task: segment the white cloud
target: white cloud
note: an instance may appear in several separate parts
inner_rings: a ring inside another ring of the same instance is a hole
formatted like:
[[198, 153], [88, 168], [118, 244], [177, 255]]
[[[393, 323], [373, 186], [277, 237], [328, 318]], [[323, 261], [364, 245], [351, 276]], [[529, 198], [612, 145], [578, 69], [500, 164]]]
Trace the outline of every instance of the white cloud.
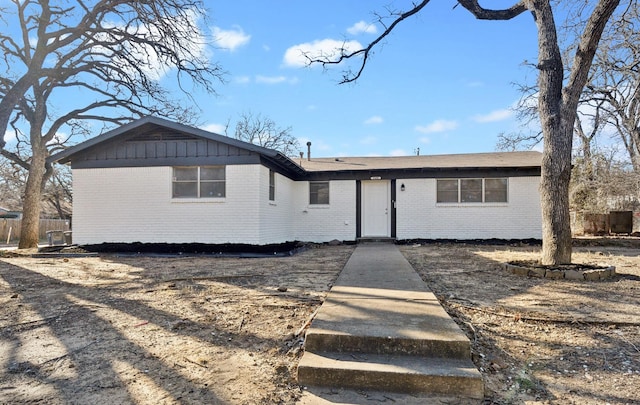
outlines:
[[425, 134], [443, 132], [453, 130], [457, 128], [459, 124], [455, 121], [447, 120], [437, 120], [425, 126], [418, 125], [415, 128], [416, 131]]
[[278, 84], [283, 83], [294, 84], [298, 83], [299, 79], [294, 77], [292, 78], [288, 78], [285, 76], [267, 76], [257, 75], [255, 78], [256, 83], [265, 84]]
[[284, 56], [284, 65], [291, 67], [303, 67], [308, 65], [309, 58], [313, 59], [334, 60], [339, 57], [342, 51], [347, 52], [351, 52], [362, 48], [362, 45], [357, 41], [346, 41], [330, 39], [325, 39], [296, 45], [287, 49]]
[[229, 30], [225, 30], [214, 26], [212, 29], [214, 38], [219, 47], [225, 50], [232, 52], [236, 50], [240, 47], [247, 44], [251, 40], [251, 35], [245, 34], [241, 27], [235, 26]]
[[502, 109], [500, 110], [496, 110], [484, 115], [478, 115], [474, 116], [473, 121], [480, 123], [486, 123], [502, 121], [508, 119], [513, 115], [513, 111], [506, 109]]
[[220, 134], [224, 135], [226, 130], [226, 126], [222, 124], [211, 123], [203, 126], [202, 125], [201, 129], [218, 134]]
[[420, 139], [419, 137], [419, 142], [423, 144], [429, 144], [431, 143], [431, 139], [427, 137], [421, 137]]
[[66, 143], [69, 139], [70, 137], [68, 133], [62, 132], [56, 132], [55, 137], [54, 135], [53, 141], [58, 142], [56, 143], [62, 144]]
[[383, 123], [383, 118], [379, 116], [373, 116], [364, 121], [364, 124], [370, 125], [371, 124], [379, 124]]
[[234, 81], [239, 84], [245, 84], [250, 83], [251, 79], [249, 76], [238, 76], [234, 78]]
[[8, 130], [10, 131], [6, 131], [4, 137], [4, 141], [8, 143], [16, 139], [16, 132], [13, 130]]
[[359, 142], [364, 145], [371, 145], [377, 143], [377, 138], [374, 136], [368, 136], [366, 137], [361, 139]]
[[396, 150], [392, 150], [389, 155], [392, 156], [408, 156], [407, 152], [401, 149], [394, 149]]
[[257, 75], [255, 79], [256, 83], [269, 84], [276, 84], [286, 82], [287, 78], [284, 76], [267, 76]]
[[357, 35], [362, 33], [371, 34], [376, 34], [377, 32], [377, 27], [374, 25], [370, 23], [366, 23], [365, 21], [359, 21], [352, 26], [347, 29], [347, 32], [352, 35]]

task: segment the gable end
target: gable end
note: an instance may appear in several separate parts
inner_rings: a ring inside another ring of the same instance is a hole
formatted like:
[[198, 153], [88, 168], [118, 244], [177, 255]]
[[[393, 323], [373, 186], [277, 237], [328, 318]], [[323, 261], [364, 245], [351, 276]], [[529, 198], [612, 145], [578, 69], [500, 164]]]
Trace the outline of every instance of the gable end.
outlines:
[[259, 163], [260, 159], [259, 154], [236, 146], [179, 132], [163, 131], [153, 131], [134, 134], [126, 139], [121, 139], [101, 144], [77, 154], [72, 161], [72, 168], [92, 168], [121, 167], [203, 165], [252, 164]]

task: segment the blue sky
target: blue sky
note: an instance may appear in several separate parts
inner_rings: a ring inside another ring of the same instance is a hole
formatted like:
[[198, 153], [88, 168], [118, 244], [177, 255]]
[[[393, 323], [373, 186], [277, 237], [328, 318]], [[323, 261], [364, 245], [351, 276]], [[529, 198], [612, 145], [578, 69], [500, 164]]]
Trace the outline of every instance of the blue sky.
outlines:
[[[298, 49], [313, 50], [332, 42], [355, 41], [367, 45], [383, 28], [375, 23], [374, 11], [383, 13], [388, 2], [342, 1], [261, 1], [237, 0], [209, 2], [212, 30], [218, 41], [212, 57], [228, 72], [228, 83], [218, 87], [219, 97], [197, 97], [205, 128], [218, 132], [231, 119], [231, 130], [241, 113], [250, 111], [270, 118], [281, 127], [292, 127], [292, 134], [304, 144], [312, 141], [312, 156], [368, 156], [411, 155], [420, 147], [420, 154], [466, 153], [494, 151], [498, 133], [519, 131], [519, 125], [510, 109], [518, 101], [519, 93], [514, 83], [535, 82], [535, 70], [522, 64], [536, 60], [537, 49], [535, 25], [529, 13], [510, 21], [478, 21], [452, 0], [435, 0], [417, 15], [401, 24], [376, 51], [358, 83], [338, 85], [342, 68], [302, 67]], [[409, 1], [397, 1], [391, 4], [398, 9], [408, 9]]]
[[[304, 150], [306, 141], [312, 141], [312, 155], [316, 157], [413, 155], [419, 147], [421, 154], [472, 153], [494, 151], [498, 134], [519, 131], [520, 127], [511, 109], [521, 96], [514, 83], [534, 83], [536, 72], [524, 61], [535, 62], [537, 53], [537, 39], [534, 21], [528, 12], [510, 21], [477, 21], [453, 0], [434, 0], [417, 15], [400, 24], [376, 49], [362, 76], [356, 83], [338, 85], [343, 68], [338, 65], [326, 70], [319, 66], [305, 66], [300, 49], [310, 52], [331, 51], [337, 44], [366, 45], [381, 33], [382, 27], [375, 23], [374, 11], [384, 15], [387, 6], [401, 11], [411, 8], [411, 1], [388, 1], [333, 0], [313, 1], [275, 0], [268, 1], [240, 0], [228, 1], [205, 1], [209, 11], [208, 26], [202, 28], [202, 34], [216, 38], [215, 46], [208, 54], [227, 72], [226, 83], [217, 85], [217, 97], [194, 89], [192, 100], [176, 90], [176, 101], [182, 103], [196, 102], [201, 111], [202, 128], [222, 134], [228, 122], [230, 135], [241, 114], [250, 113], [270, 118], [281, 128], [290, 127]], [[176, 88], [175, 76], [168, 72], [159, 80], [169, 88]], [[55, 110], [64, 109], [64, 102], [83, 98], [62, 96], [56, 103]], [[491, 7], [511, 6], [512, 0], [493, 0]], [[16, 135], [8, 132], [5, 137], [11, 144]]]

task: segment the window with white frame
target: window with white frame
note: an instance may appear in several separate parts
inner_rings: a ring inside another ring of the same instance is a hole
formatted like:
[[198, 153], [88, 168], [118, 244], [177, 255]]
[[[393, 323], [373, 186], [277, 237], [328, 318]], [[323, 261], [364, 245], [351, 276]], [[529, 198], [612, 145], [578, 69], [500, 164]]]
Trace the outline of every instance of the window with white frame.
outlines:
[[309, 205], [329, 205], [329, 181], [316, 181], [309, 183]]
[[473, 178], [469, 179], [437, 179], [437, 194], [436, 199], [437, 203], [504, 203], [508, 202], [508, 178]]
[[269, 172], [269, 201], [275, 201], [275, 173], [272, 169]]
[[226, 193], [225, 186], [225, 166], [195, 166], [193, 167], [174, 167], [172, 181], [172, 198], [224, 198]]

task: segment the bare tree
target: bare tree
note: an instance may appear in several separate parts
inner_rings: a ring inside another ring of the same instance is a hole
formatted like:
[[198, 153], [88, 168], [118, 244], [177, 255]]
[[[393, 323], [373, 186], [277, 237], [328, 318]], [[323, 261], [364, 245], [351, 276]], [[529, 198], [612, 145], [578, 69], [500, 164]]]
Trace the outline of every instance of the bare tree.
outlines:
[[[2, 10], [6, 29], [0, 32], [0, 47], [4, 68], [0, 73], [0, 153], [29, 171], [24, 194], [21, 248], [34, 247], [38, 242], [38, 226], [43, 188], [53, 172], [45, 163], [50, 153], [65, 147], [70, 137], [94, 131], [86, 123], [93, 120], [113, 125], [122, 124], [142, 115], [159, 115], [185, 122], [194, 119], [193, 111], [176, 103], [174, 95], [160, 85], [159, 79], [168, 74], [176, 74], [180, 87], [187, 93], [187, 86], [198, 86], [210, 93], [215, 93], [213, 84], [224, 77], [220, 67], [210, 62], [205, 49], [207, 38], [201, 34], [200, 22], [206, 16], [201, 0], [144, 0], [136, 1], [114, 0], [76, 0], [60, 1], [55, 4], [45, 0], [12, 0], [13, 6]], [[6, 149], [5, 132], [10, 125], [18, 138], [15, 150]], [[69, 107], [63, 112], [58, 107], [62, 99]]]
[[0, 156], [0, 206], [12, 210], [18, 210], [22, 205], [22, 198], [24, 186], [26, 179], [26, 171], [17, 166], [10, 161]]
[[278, 127], [276, 123], [268, 117], [264, 117], [260, 114], [255, 115], [251, 112], [243, 112], [236, 125], [234, 135], [236, 139], [267, 148], [278, 150], [288, 156], [292, 156], [298, 153], [300, 146], [298, 140], [291, 134], [292, 128], [290, 127], [284, 128]]
[[43, 210], [45, 215], [52, 216], [63, 219], [70, 219], [72, 212], [72, 182], [71, 171], [68, 166], [59, 166], [56, 167], [43, 190], [43, 199], [44, 205]]
[[637, 210], [640, 206], [637, 192], [640, 188], [640, 175], [628, 162], [620, 161], [616, 156], [618, 151], [603, 149], [594, 152], [588, 164], [582, 163], [583, 157], [576, 157], [572, 176], [571, 197], [572, 208], [576, 211], [603, 213], [612, 210]]
[[[519, 150], [531, 150], [543, 141], [543, 134], [539, 129], [538, 94], [539, 94], [537, 85], [524, 83], [515, 83], [521, 95], [517, 104], [513, 109], [515, 116], [520, 123], [520, 129], [512, 132], [498, 134], [498, 138], [496, 146], [498, 150], [514, 151]], [[526, 64], [532, 68], [537, 69], [537, 65]]]
[[[550, 0], [522, 0], [514, 3], [511, 7], [500, 10], [483, 9], [478, 0], [457, 0], [459, 4], [478, 19], [487, 20], [510, 20], [530, 11], [537, 28], [538, 48], [538, 108], [544, 144], [541, 179], [541, 194], [543, 243], [541, 262], [548, 265], [571, 263], [572, 242], [569, 212], [569, 191], [573, 132], [580, 95], [587, 81], [589, 71], [604, 29], [621, 0], [599, 0], [592, 5], [585, 3], [581, 5], [583, 11], [588, 17], [582, 28], [568, 78], [563, 77], [565, 71], [560, 49], [553, 7]], [[354, 59], [359, 61], [357, 70], [347, 70], [343, 76], [342, 83], [353, 82], [360, 77], [374, 48], [403, 21], [420, 12], [431, 0], [424, 0], [413, 4], [408, 11], [390, 11], [389, 19], [379, 16], [378, 21], [384, 28], [382, 34], [364, 48], [353, 51], [341, 49], [337, 58], [310, 57], [310, 62], [325, 65], [333, 65]]]
[[498, 133], [496, 149], [502, 151], [507, 151], [530, 150], [542, 142], [542, 134], [538, 132], [536, 133], [524, 132], [514, 132], [504, 133]]
[[608, 124], [615, 128], [615, 136], [623, 145], [634, 170], [640, 171], [640, 34], [636, 26], [640, 23], [640, 6], [634, 1], [621, 17], [614, 22], [603, 38], [603, 45], [595, 57], [592, 76], [587, 84], [584, 97]]
[[[629, 188], [638, 182], [629, 181], [639, 169], [640, 146], [640, 35], [635, 27], [640, 23], [638, 2], [631, 2], [619, 15], [615, 16], [605, 30], [600, 41], [587, 82], [581, 96], [574, 129], [574, 152], [570, 199], [572, 209], [602, 212], [612, 209], [608, 201], [620, 201], [620, 190], [625, 190], [626, 196], [638, 194], [639, 188]], [[497, 145], [499, 149], [512, 150], [531, 147], [541, 141], [543, 137], [526, 129], [539, 126], [537, 109], [535, 105], [538, 95], [537, 85], [528, 85], [520, 83], [519, 87], [523, 95], [516, 109], [518, 118], [523, 122], [523, 130], [517, 133], [501, 134]], [[577, 44], [572, 42], [579, 34], [576, 30], [580, 16], [570, 13], [560, 28], [561, 36], [567, 38], [568, 44], [563, 54], [567, 75], [571, 68], [571, 54], [576, 51]], [[622, 188], [615, 185], [622, 184]]]
[[[42, 215], [51, 218], [60, 218], [69, 219], [71, 216], [72, 198], [71, 183], [71, 169], [67, 166], [57, 166], [43, 189], [43, 196]], [[22, 210], [23, 204], [24, 192], [29, 171], [14, 162], [0, 156], [0, 206], [4, 208], [9, 208], [12, 210]]]

